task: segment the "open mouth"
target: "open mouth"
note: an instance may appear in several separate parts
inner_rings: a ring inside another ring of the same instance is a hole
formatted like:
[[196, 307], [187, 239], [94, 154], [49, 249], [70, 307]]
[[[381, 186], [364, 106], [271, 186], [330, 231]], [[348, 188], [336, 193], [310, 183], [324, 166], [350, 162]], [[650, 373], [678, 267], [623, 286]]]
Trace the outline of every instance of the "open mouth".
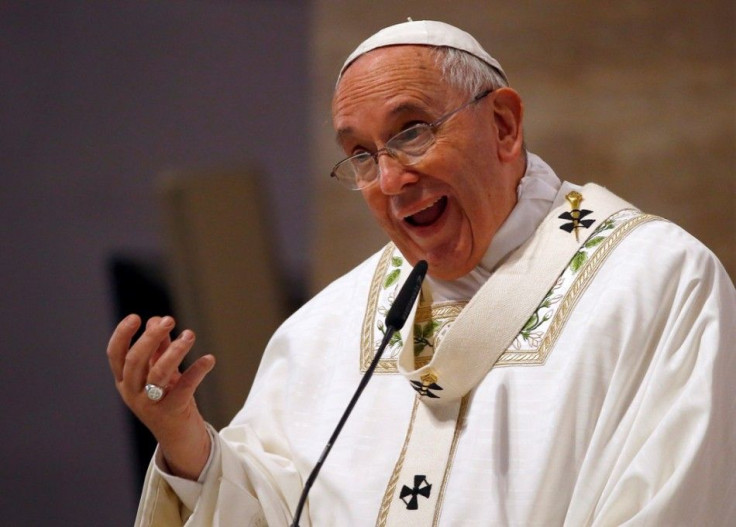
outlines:
[[432, 204], [424, 209], [412, 215], [405, 218], [404, 220], [411, 225], [417, 227], [425, 227], [430, 225], [437, 221], [442, 215], [446, 208], [448, 201], [447, 197], [443, 196]]

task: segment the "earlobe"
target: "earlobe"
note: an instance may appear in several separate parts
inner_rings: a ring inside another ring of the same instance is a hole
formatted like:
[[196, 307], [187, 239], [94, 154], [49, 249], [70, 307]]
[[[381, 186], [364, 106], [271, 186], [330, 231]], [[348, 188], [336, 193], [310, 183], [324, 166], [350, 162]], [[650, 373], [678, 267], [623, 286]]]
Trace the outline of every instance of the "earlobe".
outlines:
[[523, 104], [520, 96], [516, 91], [505, 86], [495, 91], [493, 100], [494, 122], [496, 129], [496, 137], [498, 144], [498, 154], [501, 161], [512, 161], [516, 159], [522, 154], [523, 140], [522, 126], [523, 112]]

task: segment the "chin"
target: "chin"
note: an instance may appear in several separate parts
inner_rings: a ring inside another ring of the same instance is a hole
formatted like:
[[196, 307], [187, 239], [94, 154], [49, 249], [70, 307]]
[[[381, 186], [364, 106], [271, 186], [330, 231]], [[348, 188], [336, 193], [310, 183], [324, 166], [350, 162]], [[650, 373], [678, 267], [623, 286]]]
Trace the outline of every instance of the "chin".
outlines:
[[442, 280], [450, 281], [458, 279], [469, 273], [474, 267], [473, 265], [463, 264], [458, 264], [450, 262], [441, 262], [433, 261], [430, 256], [427, 260], [429, 265], [428, 274], [434, 278]]
[[426, 252], [421, 251], [418, 247], [409, 244], [403, 247], [397, 244], [400, 251], [411, 265], [414, 266], [421, 260], [426, 260], [428, 264], [428, 274], [434, 278], [449, 281], [461, 278], [473, 270], [480, 260], [479, 258], [473, 263], [473, 254], [461, 254], [465, 251], [459, 251], [461, 255], [457, 255], [457, 247], [438, 247], [434, 251]]

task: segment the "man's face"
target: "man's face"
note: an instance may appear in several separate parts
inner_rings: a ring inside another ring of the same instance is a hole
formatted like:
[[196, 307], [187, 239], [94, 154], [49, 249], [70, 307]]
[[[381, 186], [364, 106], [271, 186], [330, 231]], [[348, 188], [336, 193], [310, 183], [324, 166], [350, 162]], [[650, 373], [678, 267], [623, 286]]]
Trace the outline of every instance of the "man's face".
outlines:
[[[499, 156], [495, 92], [488, 97], [456, 114], [438, 129], [435, 143], [417, 164], [405, 167], [387, 154], [379, 156], [380, 175], [377, 182], [361, 191], [378, 223], [412, 265], [423, 258], [429, 262], [429, 274], [442, 279], [456, 279], [466, 274], [480, 262], [493, 237], [516, 203], [516, 185], [522, 175]], [[473, 98], [447, 85], [442, 81], [431, 50], [422, 46], [395, 46], [374, 50], [360, 57], [347, 69], [339, 83], [333, 101], [333, 121], [340, 145], [348, 156], [363, 152], [376, 152], [395, 134], [418, 122], [430, 123]]]

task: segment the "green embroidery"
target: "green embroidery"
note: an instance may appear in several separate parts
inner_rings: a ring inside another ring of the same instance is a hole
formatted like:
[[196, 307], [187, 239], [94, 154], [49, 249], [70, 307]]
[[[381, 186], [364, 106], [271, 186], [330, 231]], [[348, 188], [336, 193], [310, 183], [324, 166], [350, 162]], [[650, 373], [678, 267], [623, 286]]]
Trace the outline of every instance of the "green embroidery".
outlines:
[[400, 270], [398, 269], [394, 269], [393, 271], [389, 272], [385, 280], [384, 284], [384, 288], [388, 288], [395, 283], [398, 279], [400, 275]]
[[590, 237], [573, 256], [568, 267], [561, 275], [541, 303], [527, 321], [509, 348], [510, 351], [528, 351], [535, 350], [539, 347], [560, 304], [579, 271], [583, 268], [597, 248], [612, 234], [617, 227], [638, 214], [635, 210], [624, 210], [605, 220], [594, 230]]
[[616, 224], [615, 220], [611, 219], [607, 219], [598, 226], [590, 237], [575, 254], [571, 260], [569, 267], [573, 274], [576, 274], [584, 265], [593, 249], [605, 240], [607, 236], [600, 234], [614, 228]]
[[414, 354], [416, 358], [426, 347], [434, 348], [435, 332], [440, 326], [439, 322], [434, 320], [430, 320], [423, 323], [414, 324]]
[[551, 307], [551, 297], [553, 291], [549, 291], [545, 297], [545, 298], [532, 315], [521, 330], [521, 337], [528, 341], [532, 332], [537, 329], [548, 320], [552, 317], [550, 312], [545, 313], [541, 318], [540, 315], [540, 310]]
[[[399, 351], [403, 346], [403, 341], [400, 332], [395, 331], [389, 341], [388, 347], [393, 348], [398, 346]], [[386, 333], [386, 327], [383, 322], [379, 320], [377, 324], [377, 327], [383, 337], [385, 337]]]
[[587, 253], [581, 250], [576, 253], [571, 260], [570, 267], [573, 273], [577, 273], [584, 264], [588, 257]]
[[517, 340], [521, 337], [529, 346], [537, 346], [545, 333], [537, 330], [550, 320], [553, 315], [554, 311], [553, 307], [563, 298], [563, 295], [556, 294], [563, 283], [561, 279], [559, 279], [548, 293], [532, 315], [528, 320], [516, 338]]
[[605, 237], [601, 236], [596, 236], [585, 243], [584, 246], [586, 248], [591, 248], [596, 246], [605, 240]]
[[[397, 283], [401, 273], [401, 268], [404, 264], [404, 260], [402, 256], [393, 255], [391, 258], [391, 269], [387, 274], [383, 282], [383, 289], [389, 289]], [[381, 341], [385, 337], [387, 328], [384, 323], [385, 318], [388, 312], [389, 306], [394, 302], [394, 293], [389, 293], [386, 299], [388, 303], [377, 308], [379, 316], [376, 323], [376, 327], [382, 335]], [[403, 348], [403, 340], [399, 331], [392, 335], [387, 346], [390, 351], [389, 355], [394, 355]], [[376, 351], [381, 342], [377, 342], [375, 345]]]
[[391, 265], [393, 269], [387, 273], [383, 286], [385, 290], [395, 284], [399, 277], [400, 277], [401, 267], [403, 264], [403, 258], [399, 256], [393, 256], [391, 259]]

